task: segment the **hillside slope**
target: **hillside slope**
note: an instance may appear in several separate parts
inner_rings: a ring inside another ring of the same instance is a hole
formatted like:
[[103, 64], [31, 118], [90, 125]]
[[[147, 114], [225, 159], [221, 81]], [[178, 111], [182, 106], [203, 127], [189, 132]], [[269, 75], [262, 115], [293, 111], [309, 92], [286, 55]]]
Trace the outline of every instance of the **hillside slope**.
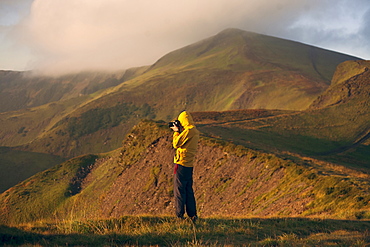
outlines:
[[347, 61], [342, 63], [337, 67], [336, 71], [333, 76], [332, 82], [329, 88], [324, 92], [314, 101], [310, 107], [310, 109], [317, 109], [326, 107], [330, 106], [341, 105], [351, 100], [358, 100], [363, 101], [368, 99], [369, 94], [370, 90], [369, 87], [370, 81], [368, 78], [370, 67], [370, 61], [362, 61]]
[[[78, 157], [32, 177], [0, 195], [1, 214], [0, 220], [1, 224], [11, 224], [29, 222], [45, 219], [85, 219], [115, 217], [126, 215], [173, 215], [172, 190], [172, 162], [173, 150], [171, 146], [171, 132], [164, 123], [156, 123], [149, 121], [142, 121], [128, 134], [121, 148], [109, 153], [98, 155], [89, 155]], [[331, 170], [324, 171], [318, 170], [312, 164], [295, 162], [268, 154], [251, 150], [225, 142], [221, 142], [207, 138], [201, 138], [195, 165], [195, 192], [200, 216], [308, 216], [346, 218], [369, 218], [369, 175], [347, 169], [348, 173]]]
[[[205, 133], [225, 139], [247, 146], [281, 154], [289, 152], [301, 156], [315, 158], [369, 171], [370, 117], [370, 69], [370, 61], [349, 61], [339, 65], [331, 85], [312, 105], [310, 110], [281, 114], [275, 117], [268, 117], [256, 119], [238, 119], [241, 121], [222, 121], [200, 126], [201, 130]], [[202, 121], [207, 121], [204, 116]]]

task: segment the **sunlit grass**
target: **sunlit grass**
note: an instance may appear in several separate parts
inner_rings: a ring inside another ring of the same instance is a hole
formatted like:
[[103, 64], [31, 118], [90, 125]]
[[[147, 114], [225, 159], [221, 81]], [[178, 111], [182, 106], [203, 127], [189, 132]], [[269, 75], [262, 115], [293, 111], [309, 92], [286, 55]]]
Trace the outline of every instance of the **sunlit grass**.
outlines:
[[13, 226], [0, 226], [0, 235], [4, 245], [43, 246], [75, 245], [114, 246], [237, 246], [324, 246], [328, 245], [341, 246], [367, 246], [370, 242], [369, 230], [370, 226], [370, 221], [348, 221], [325, 219], [283, 218], [201, 218], [195, 225], [189, 219], [181, 220], [168, 216], [157, 217], [151, 216], [128, 216], [117, 219], [75, 221], [76, 220], [60, 220], [53, 222], [39, 222]]

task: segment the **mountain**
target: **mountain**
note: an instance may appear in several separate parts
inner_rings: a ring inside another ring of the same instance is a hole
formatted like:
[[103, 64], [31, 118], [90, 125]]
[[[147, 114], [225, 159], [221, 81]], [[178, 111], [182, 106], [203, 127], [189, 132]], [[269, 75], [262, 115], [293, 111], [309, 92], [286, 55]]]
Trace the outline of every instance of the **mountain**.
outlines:
[[[330, 85], [330, 81], [337, 65], [344, 61], [358, 59], [349, 56], [290, 41], [234, 29], [228, 29], [210, 38], [172, 52], [158, 60], [148, 71], [144, 76], [151, 79], [142, 81], [135, 80], [134, 86], [137, 92], [147, 97], [146, 101], [150, 105], [155, 105], [158, 112], [164, 108], [166, 113], [157, 112], [157, 116], [161, 119], [165, 119], [168, 113], [176, 114], [179, 108], [185, 107], [191, 111], [245, 109], [269, 109], [304, 110]], [[153, 85], [162, 90], [153, 90]]]
[[[215, 36], [172, 52], [164, 56], [144, 72], [137, 73], [133, 78], [113, 87], [87, 95], [57, 101], [33, 108], [3, 113], [0, 117], [3, 128], [0, 132], [0, 146], [23, 146], [26, 151], [45, 152], [69, 158], [81, 154], [92, 152], [108, 151], [117, 148], [125, 135], [140, 118], [149, 117], [157, 119], [170, 120], [185, 108], [191, 111], [221, 111], [233, 109], [268, 109], [301, 110], [307, 109], [318, 96], [328, 88], [336, 67], [342, 61], [356, 59], [353, 57], [290, 41], [235, 29], [228, 29]], [[90, 117], [99, 113], [98, 121], [92, 121]], [[86, 127], [87, 122], [89, 126], [86, 130], [80, 131]]]
[[[171, 121], [183, 108], [193, 112], [234, 110], [239, 109], [280, 109], [288, 115], [288, 111], [303, 111], [309, 108], [317, 98], [329, 88], [331, 78], [338, 64], [356, 58], [295, 42], [235, 29], [227, 29], [214, 36], [172, 52], [162, 57], [153, 65], [110, 74], [104, 73], [84, 73], [59, 77], [29, 77], [20, 72], [3, 72], [1, 82], [3, 95], [10, 95], [0, 115], [0, 145], [13, 148], [12, 150], [56, 155], [66, 160], [84, 154], [108, 152], [120, 147], [122, 141], [128, 132], [143, 118]], [[13, 111], [7, 111], [10, 100], [14, 101]], [[263, 148], [268, 149], [262, 138], [259, 145]], [[266, 135], [276, 135], [275, 131]], [[252, 147], [260, 148], [257, 144]], [[50, 163], [51, 168], [55, 163]]]

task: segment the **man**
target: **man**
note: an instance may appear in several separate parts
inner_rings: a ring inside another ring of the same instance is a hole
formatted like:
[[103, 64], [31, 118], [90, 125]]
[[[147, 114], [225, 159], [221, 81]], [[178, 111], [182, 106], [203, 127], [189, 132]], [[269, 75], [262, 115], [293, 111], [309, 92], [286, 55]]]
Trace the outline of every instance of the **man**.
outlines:
[[170, 128], [174, 131], [173, 138], [173, 146], [176, 150], [176, 154], [174, 158], [174, 193], [176, 216], [182, 219], [184, 218], [185, 210], [187, 214], [194, 223], [197, 219], [196, 205], [193, 188], [192, 189], [193, 181], [193, 168], [199, 137], [199, 132], [195, 126], [191, 114], [183, 110], [176, 121], [170, 123]]

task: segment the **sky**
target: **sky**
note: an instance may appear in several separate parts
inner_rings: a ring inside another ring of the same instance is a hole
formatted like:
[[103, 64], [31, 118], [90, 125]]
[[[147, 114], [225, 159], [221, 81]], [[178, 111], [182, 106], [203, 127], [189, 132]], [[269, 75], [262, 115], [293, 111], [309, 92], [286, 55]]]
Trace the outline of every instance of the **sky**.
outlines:
[[77, 72], [84, 70], [119, 70], [151, 64], [169, 52], [217, 34], [227, 28], [236, 28], [296, 41], [370, 60], [370, 0], [0, 0], [0, 70], [31, 70], [59, 74]]

